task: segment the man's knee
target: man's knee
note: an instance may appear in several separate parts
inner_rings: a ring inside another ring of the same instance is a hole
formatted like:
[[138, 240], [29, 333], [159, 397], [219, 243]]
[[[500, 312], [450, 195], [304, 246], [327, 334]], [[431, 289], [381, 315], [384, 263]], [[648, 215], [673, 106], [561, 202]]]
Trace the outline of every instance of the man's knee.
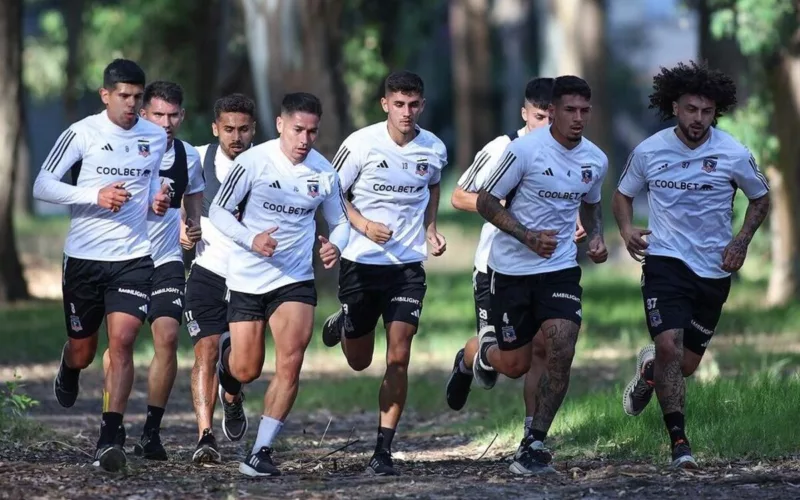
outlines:
[[217, 362], [219, 352], [219, 335], [201, 338], [194, 346], [195, 364], [196, 365], [204, 366], [214, 364]]
[[667, 330], [655, 336], [654, 341], [656, 352], [655, 358], [657, 363], [670, 363], [676, 361], [681, 361], [683, 357], [683, 342], [682, 344], [683, 330]]
[[153, 343], [156, 354], [172, 354], [176, 353], [178, 345], [178, 332], [179, 328], [177, 322], [171, 318], [159, 318], [153, 326]]
[[532, 347], [531, 347], [533, 359], [543, 363], [546, 359], [547, 353], [543, 335], [537, 335], [532, 343]]
[[531, 351], [528, 345], [511, 351], [499, 351], [501, 354], [502, 364], [503, 368], [502, 373], [508, 377], [514, 379], [520, 378], [530, 370], [531, 362]]

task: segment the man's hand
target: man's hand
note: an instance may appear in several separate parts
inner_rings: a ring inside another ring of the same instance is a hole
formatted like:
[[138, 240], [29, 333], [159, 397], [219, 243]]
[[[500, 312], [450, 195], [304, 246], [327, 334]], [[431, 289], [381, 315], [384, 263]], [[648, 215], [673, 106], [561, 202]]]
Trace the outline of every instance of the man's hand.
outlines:
[[431, 226], [426, 232], [427, 234], [427, 240], [431, 246], [431, 254], [434, 256], [441, 256], [446, 250], [446, 240], [444, 236], [436, 231], [436, 229]]
[[125, 203], [131, 198], [131, 194], [124, 188], [124, 182], [118, 182], [101, 189], [98, 194], [98, 198], [97, 202], [99, 206], [110, 210], [113, 212], [118, 212], [124, 203]]
[[608, 257], [608, 251], [603, 238], [601, 235], [597, 235], [590, 240], [588, 244], [589, 248], [587, 255], [593, 262], [597, 264], [605, 262]]
[[326, 238], [320, 234], [318, 238], [321, 244], [319, 254], [322, 262], [325, 269], [332, 269], [340, 257], [340, 250]]
[[644, 250], [650, 245], [642, 237], [651, 234], [650, 230], [632, 227], [621, 234], [626, 247], [629, 253], [635, 260], [641, 262], [645, 256]]
[[738, 271], [742, 266], [746, 258], [749, 242], [746, 238], [737, 236], [724, 248], [722, 255], [723, 261], [721, 266], [724, 271], [729, 272]]
[[575, 234], [574, 239], [574, 243], [581, 243], [587, 239], [587, 233], [581, 222], [579, 217], [577, 221]]
[[394, 233], [388, 227], [381, 223], [372, 221], [367, 221], [365, 228], [365, 235], [371, 240], [381, 245], [386, 243]]
[[538, 255], [544, 258], [550, 258], [554, 252], [558, 243], [556, 237], [557, 231], [553, 230], [533, 231], [527, 230], [525, 234], [525, 241], [526, 246]]
[[193, 221], [192, 219], [187, 218], [184, 224], [181, 225], [181, 235], [180, 242], [183, 249], [189, 250], [195, 246], [196, 242], [201, 241], [202, 235], [201, 226]]
[[252, 250], [255, 252], [267, 257], [272, 257], [276, 248], [278, 243], [271, 235], [277, 231], [278, 227], [276, 226], [258, 234], [254, 239], [252, 245]]
[[169, 191], [169, 187], [167, 184], [163, 184], [159, 192], [154, 199], [152, 207], [153, 211], [156, 215], [163, 216], [167, 211], [169, 207], [171, 199], [168, 193]]

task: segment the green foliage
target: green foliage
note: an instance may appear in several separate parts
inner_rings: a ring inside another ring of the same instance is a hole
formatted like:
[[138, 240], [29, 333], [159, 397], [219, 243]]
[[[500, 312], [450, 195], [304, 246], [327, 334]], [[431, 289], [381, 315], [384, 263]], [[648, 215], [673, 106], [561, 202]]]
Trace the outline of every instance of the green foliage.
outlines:
[[350, 112], [355, 128], [361, 128], [384, 117], [379, 107], [375, 106], [374, 99], [382, 81], [385, 77], [388, 70], [380, 52], [381, 35], [379, 27], [374, 25], [366, 25], [351, 34], [344, 44], [343, 50], [344, 80], [349, 90], [349, 97], [351, 105]]
[[61, 14], [56, 11], [52, 10], [44, 13], [40, 19], [40, 28], [45, 35], [38, 37], [25, 37], [23, 53], [23, 83], [34, 98], [43, 99], [62, 92], [66, 83], [66, 75], [65, 70], [68, 56], [66, 44], [67, 32]]
[[714, 11], [711, 18], [711, 34], [717, 38], [735, 37], [743, 54], [748, 56], [755, 55], [764, 55], [772, 53], [783, 43], [791, 28], [790, 19], [793, 12], [793, 0], [710, 0], [710, 6]]
[[14, 380], [5, 382], [5, 388], [0, 389], [0, 414], [9, 415], [13, 418], [22, 418], [29, 409], [39, 404], [38, 402], [27, 395], [19, 392], [22, 386], [20, 382], [21, 377], [15, 373]]

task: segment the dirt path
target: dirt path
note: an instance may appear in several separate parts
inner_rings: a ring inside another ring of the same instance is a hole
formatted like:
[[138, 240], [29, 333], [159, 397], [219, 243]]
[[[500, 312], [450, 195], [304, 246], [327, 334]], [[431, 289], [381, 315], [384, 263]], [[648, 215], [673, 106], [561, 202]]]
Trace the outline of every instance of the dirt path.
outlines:
[[[373, 442], [374, 415], [370, 414], [329, 415], [326, 411], [293, 414], [282, 434], [284, 438], [276, 455], [285, 476], [270, 480], [250, 480], [238, 474], [237, 463], [246, 454], [245, 444], [221, 441], [224, 465], [197, 467], [189, 462], [197, 438], [190, 400], [188, 372], [180, 372], [161, 433], [171, 457], [167, 463], [150, 463], [129, 455], [128, 471], [118, 474], [105, 473], [92, 466], [87, 454], [93, 452], [99, 421], [101, 398], [100, 373], [87, 371], [82, 378], [82, 393], [75, 407], [65, 411], [53, 398], [51, 378], [41, 377], [25, 386], [26, 392], [42, 403], [33, 410], [33, 417], [53, 430], [28, 447], [6, 444], [0, 447], [0, 499], [38, 498], [61, 499], [107, 498], [111, 496], [133, 500], [194, 498], [199, 499], [222, 498], [450, 498], [469, 499], [504, 498], [654, 498], [677, 497], [708, 498], [783, 498], [800, 496], [800, 462], [793, 460], [769, 464], [741, 463], [707, 467], [696, 473], [672, 472], [649, 464], [596, 461], [557, 462], [558, 476], [547, 478], [518, 478], [509, 474], [504, 450], [492, 450], [479, 462], [473, 461], [484, 451], [470, 444], [466, 437], [447, 431], [447, 423], [438, 418], [432, 423], [411, 412], [404, 416], [403, 441], [395, 455], [396, 464], [404, 475], [398, 478], [377, 479], [363, 473]], [[129, 452], [141, 430], [146, 402], [144, 371], [139, 369], [126, 420]], [[323, 457], [349, 440], [361, 441], [328, 457]], [[250, 395], [263, 394], [265, 382], [250, 386]], [[333, 422], [321, 446], [317, 446], [330, 416]], [[248, 432], [247, 443], [254, 436], [254, 425]], [[222, 438], [217, 418], [215, 432]]]

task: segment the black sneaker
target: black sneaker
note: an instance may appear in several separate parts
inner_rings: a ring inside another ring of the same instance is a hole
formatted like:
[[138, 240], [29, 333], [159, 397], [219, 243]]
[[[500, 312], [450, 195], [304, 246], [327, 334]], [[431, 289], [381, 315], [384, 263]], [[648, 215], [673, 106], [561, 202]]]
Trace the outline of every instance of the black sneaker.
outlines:
[[106, 444], [98, 447], [95, 456], [95, 464], [100, 466], [103, 469], [110, 472], [117, 472], [123, 468], [127, 462], [127, 458], [123, 448], [116, 444]]
[[127, 435], [126, 434], [126, 430], [124, 425], [120, 425], [114, 438], [113, 443], [114, 444], [124, 449], [126, 442]]
[[485, 389], [491, 389], [496, 383], [498, 376], [497, 372], [492, 368], [485, 356], [487, 349], [492, 345], [497, 345], [496, 335], [493, 327], [487, 326], [479, 332], [479, 344], [478, 349], [473, 360], [473, 375], [476, 382], [479, 386]]
[[673, 446], [672, 455], [672, 461], [671, 465], [673, 468], [690, 469], [697, 469], [698, 466], [693, 456], [689, 443], [684, 441], [680, 441]]
[[473, 376], [471, 372], [467, 374], [463, 373], [459, 367], [461, 362], [464, 358], [464, 349], [460, 349], [456, 355], [452, 371], [446, 386], [446, 398], [448, 406], [455, 411], [462, 409], [466, 403], [471, 387]]
[[248, 427], [248, 421], [243, 406], [245, 396], [243, 391], [239, 393], [238, 400], [231, 402], [226, 401], [225, 396], [226, 392], [220, 384], [218, 387], [218, 396], [223, 408], [223, 414], [222, 429], [225, 436], [231, 441], [238, 441], [242, 439]]
[[280, 476], [281, 472], [274, 464], [271, 455], [273, 450], [268, 447], [263, 447], [256, 453], [250, 453], [247, 457], [245, 461], [240, 464], [239, 469], [241, 473], [250, 477], [269, 477]]
[[341, 309], [328, 317], [323, 324], [322, 335], [323, 343], [328, 347], [333, 347], [341, 341], [342, 333], [342, 329], [343, 309]]
[[145, 459], [164, 461], [168, 459], [166, 451], [161, 442], [159, 430], [152, 430], [143, 434], [139, 442], [134, 445], [134, 454]]
[[555, 469], [549, 465], [552, 460], [552, 456], [550, 452], [541, 441], [535, 441], [532, 436], [527, 436], [522, 442], [509, 469], [512, 473], [526, 476], [556, 473]]
[[192, 456], [192, 461], [197, 464], [210, 463], [220, 463], [221, 459], [216, 440], [211, 429], [204, 429], [202, 437], [198, 441], [196, 448]]
[[65, 344], [62, 351], [59, 369], [54, 380], [54, 391], [56, 399], [62, 407], [68, 408], [74, 405], [78, 396], [79, 390], [79, 380], [80, 370], [70, 368], [65, 364], [64, 355], [66, 344]]
[[369, 462], [366, 472], [372, 475], [379, 476], [396, 476], [400, 474], [394, 469], [390, 451], [383, 449], [375, 451]]
[[641, 349], [638, 355], [637, 360], [636, 373], [627, 386], [623, 393], [623, 406], [625, 413], [631, 416], [637, 416], [646, 408], [651, 399], [654, 392], [654, 382], [652, 379], [652, 372], [655, 355], [655, 348], [653, 344], [650, 344]]

